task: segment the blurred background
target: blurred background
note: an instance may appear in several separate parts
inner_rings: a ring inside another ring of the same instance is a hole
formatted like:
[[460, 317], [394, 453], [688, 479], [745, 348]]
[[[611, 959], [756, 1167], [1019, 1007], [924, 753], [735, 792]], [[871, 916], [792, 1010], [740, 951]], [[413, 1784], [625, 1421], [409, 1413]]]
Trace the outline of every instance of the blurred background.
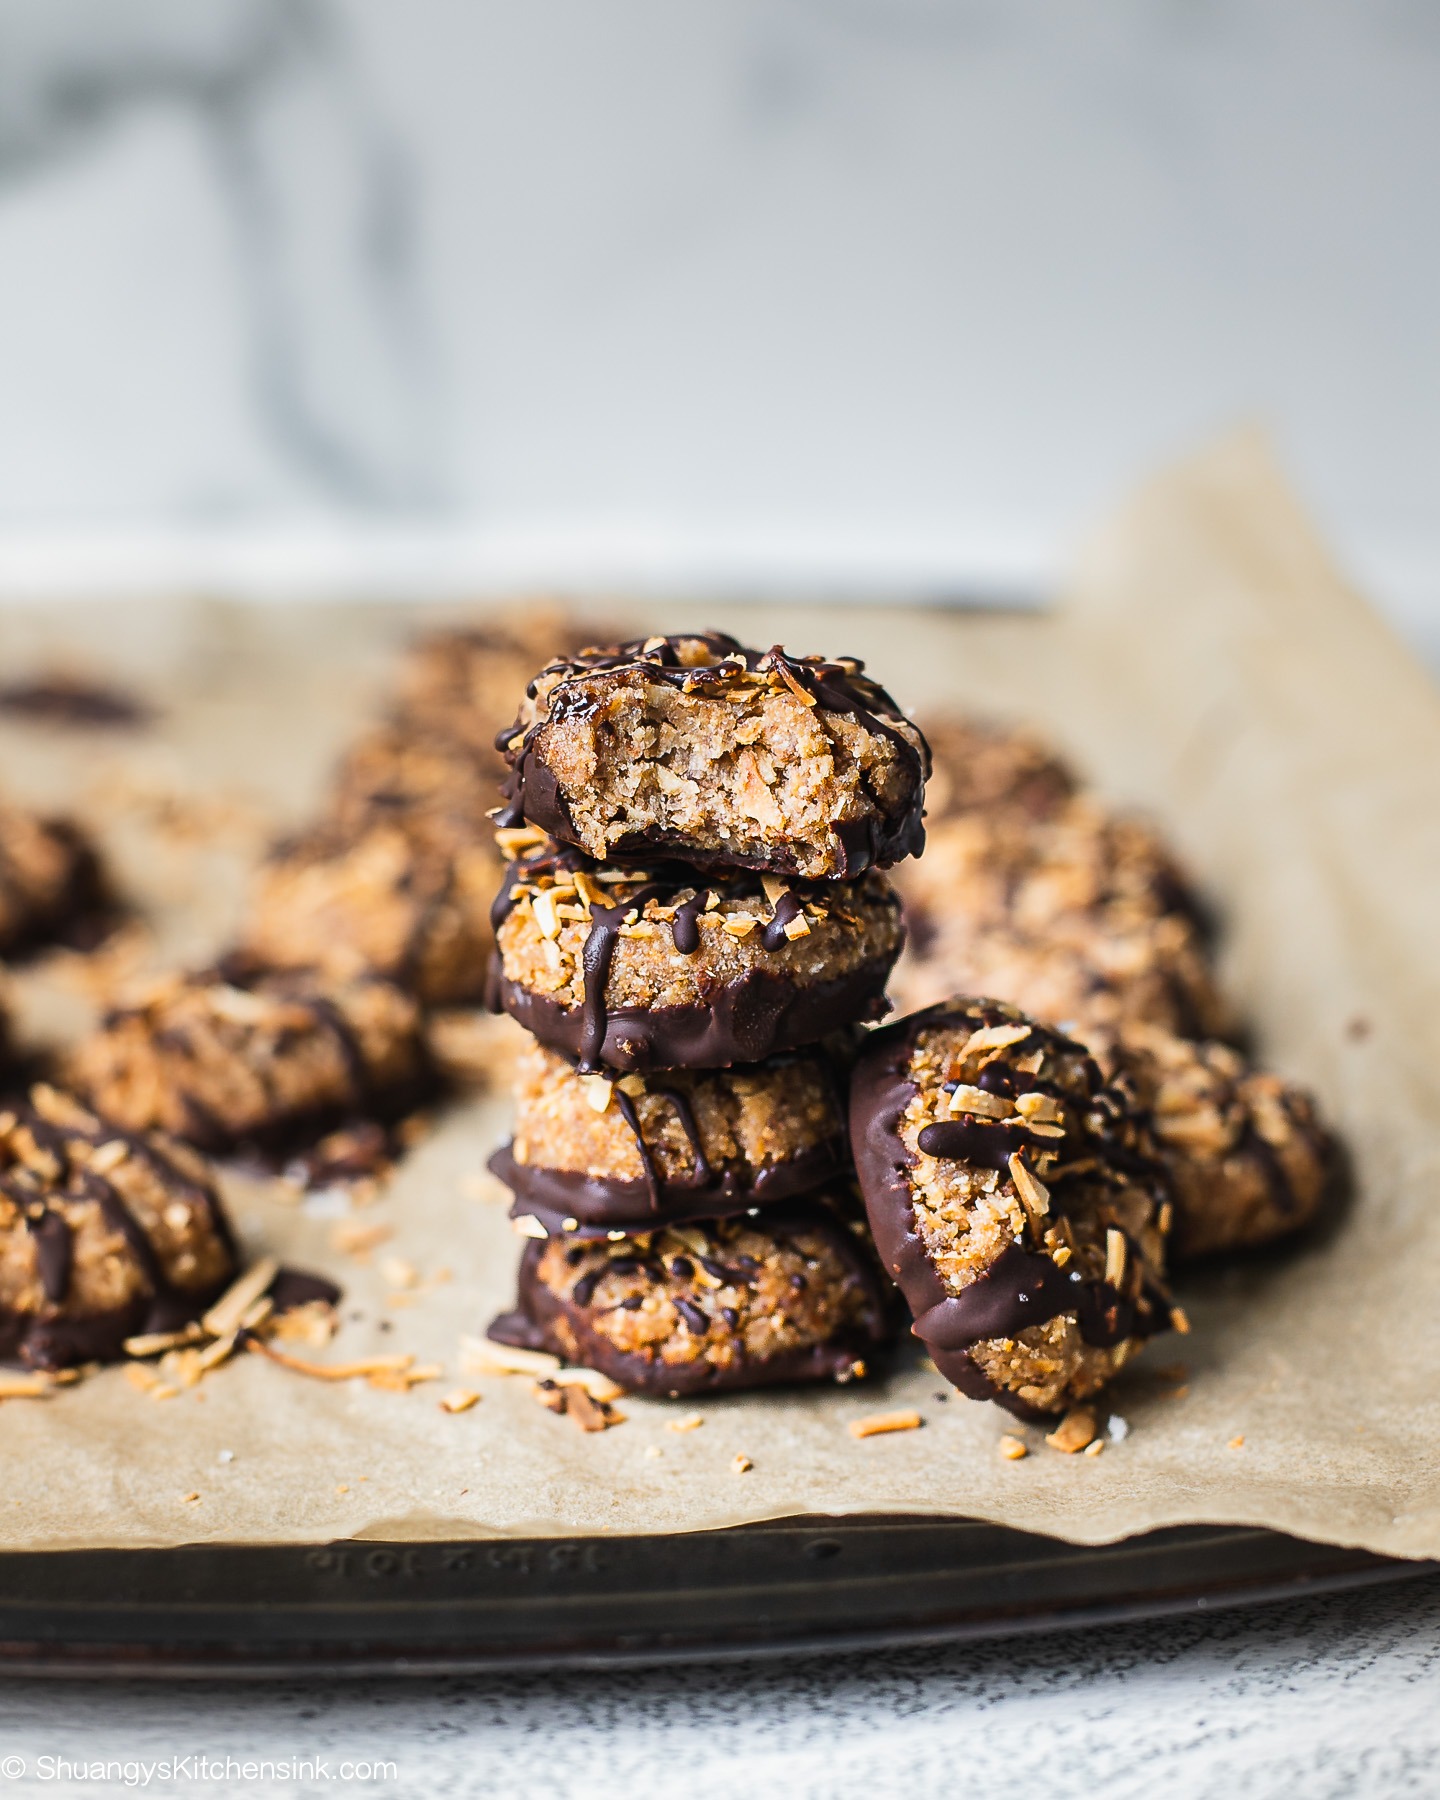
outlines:
[[0, 594], [154, 591], [449, 593], [518, 584], [1003, 597], [1042, 591], [1095, 511], [1155, 464], [1238, 420], [1268, 424], [1292, 475], [1352, 573], [1418, 643], [1440, 653], [1440, 9], [1422, 0], [1102, 0], [1083, 8], [1011, 0], [527, 0], [0, 0]]

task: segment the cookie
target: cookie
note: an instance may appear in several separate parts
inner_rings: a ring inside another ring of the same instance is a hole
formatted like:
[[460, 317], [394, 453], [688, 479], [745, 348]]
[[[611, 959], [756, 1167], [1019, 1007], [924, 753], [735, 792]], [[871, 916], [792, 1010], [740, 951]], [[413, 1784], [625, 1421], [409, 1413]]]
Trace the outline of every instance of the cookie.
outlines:
[[713, 1068], [756, 1062], [884, 1013], [884, 984], [903, 941], [899, 902], [885, 878], [875, 872], [846, 883], [802, 884], [744, 871], [709, 881], [684, 866], [653, 863], [641, 870], [597, 865], [573, 849], [549, 847], [511, 863], [493, 914], [498, 950], [490, 1003], [507, 1011], [541, 1042], [577, 1061], [583, 1069]]
[[386, 723], [365, 733], [347, 751], [335, 772], [326, 817], [339, 830], [359, 834], [376, 825], [393, 824], [434, 850], [454, 855], [477, 846], [493, 856], [493, 825], [490, 815], [501, 802], [496, 772], [468, 745], [430, 727]]
[[339, 982], [298, 971], [256, 975], [228, 969], [167, 977], [138, 1004], [112, 1012], [70, 1057], [69, 1080], [97, 1108], [130, 1130], [160, 1129], [212, 1151], [244, 1146], [286, 1148], [314, 1137], [342, 1119], [394, 1116], [424, 1091], [426, 1073], [419, 1010], [413, 998], [392, 984], [367, 976]]
[[561, 650], [579, 649], [584, 640], [556, 607], [541, 602], [522, 610], [515, 608], [502, 621], [487, 621], [484, 625], [441, 628], [421, 635], [408, 646], [401, 664], [394, 716], [399, 726], [447, 738], [468, 747], [491, 777], [499, 779], [506, 767], [495, 745], [496, 735], [514, 715], [517, 694], [522, 693], [538, 665]]
[[927, 825], [961, 814], [995, 817], [1004, 814], [1029, 822], [1046, 818], [1058, 811], [1077, 789], [1074, 773], [1039, 735], [956, 714], [927, 715], [921, 722], [934, 762], [926, 793]]
[[12, 955], [77, 935], [94, 936], [89, 928], [100, 924], [110, 904], [97, 852], [79, 827], [69, 819], [44, 817], [20, 806], [0, 802], [0, 954]]
[[722, 633], [648, 638], [552, 662], [533, 681], [504, 747], [512, 766], [504, 824], [528, 822], [599, 860], [670, 855], [702, 867], [748, 868], [809, 879], [850, 878], [921, 852], [924, 842], [922, 806], [929, 756], [922, 734], [853, 658], [834, 661], [746, 649]]
[[1333, 1144], [1308, 1093], [1275, 1075], [1251, 1069], [1234, 1049], [1222, 1043], [1186, 1041], [1159, 1031], [1126, 1032], [1113, 1052], [1119, 1078], [1146, 1117], [1158, 1155], [1168, 1171], [1175, 1209], [1170, 1247], [1172, 1260], [1253, 1248], [1295, 1232], [1312, 1221], [1325, 1194], [1333, 1164]]
[[961, 915], [913, 923], [924, 948], [907, 954], [896, 968], [891, 992], [901, 1010], [924, 1008], [955, 992], [994, 994], [1035, 1018], [1085, 1034], [1112, 1034], [1131, 1025], [1155, 1026], [1181, 1036], [1229, 1037], [1235, 1021], [1214, 977], [1203, 944], [1190, 920], [1178, 914], [1120, 924], [1101, 915], [1083, 912], [1056, 918], [1043, 933], [1026, 933], [1005, 925], [974, 926]]
[[1014, 812], [966, 813], [931, 826], [925, 858], [897, 871], [896, 880], [920, 943], [939, 932], [945, 920], [960, 917], [973, 929], [1003, 924], [1023, 934], [1041, 935], [1068, 918], [1088, 915], [1115, 931], [1171, 915], [1181, 915], [1203, 932], [1204, 911], [1191, 881], [1159, 835], [1143, 820], [1109, 812], [1087, 797], [1071, 799], [1043, 820], [1024, 818]]
[[1052, 1414], [1097, 1392], [1143, 1342], [1172, 1319], [1162, 1279], [1167, 1194], [1163, 1170], [1146, 1154], [1143, 1127], [1082, 1046], [999, 1002], [956, 999], [875, 1032], [856, 1066], [851, 1093], [851, 1144], [878, 1252], [916, 1315], [914, 1328], [944, 1376], [971, 1397], [994, 1399], [1021, 1416]]
[[520, 1055], [515, 1081], [516, 1115], [513, 1140], [492, 1158], [489, 1167], [517, 1196], [514, 1213], [535, 1216], [551, 1231], [578, 1224], [633, 1228], [636, 1222], [713, 1217], [734, 1213], [816, 1190], [839, 1175], [846, 1161], [843, 1115], [834, 1072], [823, 1053], [797, 1053], [764, 1064], [711, 1071], [674, 1070], [652, 1075], [580, 1075], [568, 1060], [531, 1041]]
[[749, 1217], [666, 1227], [624, 1239], [556, 1237], [527, 1244], [520, 1269], [518, 1310], [494, 1321], [489, 1334], [500, 1342], [547, 1350], [571, 1362], [599, 1370], [624, 1387], [643, 1394], [674, 1396], [802, 1381], [849, 1380], [865, 1373], [865, 1360], [889, 1340], [887, 1303], [878, 1270], [852, 1230], [821, 1204], [804, 1202]]
[[345, 979], [366, 971], [392, 979], [428, 1004], [457, 1003], [482, 997], [492, 944], [490, 907], [502, 866], [492, 844], [477, 839], [459, 852], [443, 851], [396, 824], [377, 824], [356, 833], [328, 824], [279, 846], [258, 875], [243, 935], [244, 948], [256, 961], [278, 967], [320, 967]]
[[126, 1338], [138, 1333], [173, 1330], [200, 1316], [238, 1273], [233, 1237], [208, 1169], [192, 1148], [152, 1134], [131, 1133], [54, 1088], [42, 1087], [0, 1112], [0, 1355], [45, 1369], [119, 1357]]

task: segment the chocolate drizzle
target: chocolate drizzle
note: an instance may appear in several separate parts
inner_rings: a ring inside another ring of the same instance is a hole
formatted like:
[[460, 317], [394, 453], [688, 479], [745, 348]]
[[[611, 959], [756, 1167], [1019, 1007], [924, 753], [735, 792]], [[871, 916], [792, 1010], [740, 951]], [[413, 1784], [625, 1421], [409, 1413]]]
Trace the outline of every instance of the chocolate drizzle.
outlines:
[[965, 1115], [926, 1126], [918, 1135], [918, 1147], [924, 1154], [940, 1158], [962, 1159], [980, 1166], [1000, 1171], [1008, 1167], [1010, 1156], [1024, 1147], [1029, 1140], [1024, 1132], [1003, 1124], [989, 1122]]
[[[68, 1293], [73, 1265], [73, 1236], [68, 1222], [62, 1213], [34, 1203], [23, 1207], [26, 1227], [35, 1244], [37, 1268], [46, 1299], [53, 1305], [62, 1305]], [[10, 1198], [19, 1198], [8, 1187]]]
[[762, 944], [767, 951], [773, 952], [781, 948], [787, 941], [787, 927], [796, 919], [803, 915], [803, 901], [793, 890], [786, 889], [776, 900], [772, 918], [762, 929]]

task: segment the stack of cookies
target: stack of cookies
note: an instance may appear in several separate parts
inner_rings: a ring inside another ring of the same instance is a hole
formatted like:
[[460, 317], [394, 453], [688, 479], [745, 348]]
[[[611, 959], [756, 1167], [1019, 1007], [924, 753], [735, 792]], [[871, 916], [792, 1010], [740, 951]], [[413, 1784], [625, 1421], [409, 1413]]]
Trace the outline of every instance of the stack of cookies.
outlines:
[[490, 1004], [513, 1015], [533, 1037], [517, 1071], [515, 1136], [491, 1164], [515, 1195], [512, 1216], [526, 1238], [516, 1310], [495, 1321], [491, 1336], [597, 1368], [631, 1390], [671, 1395], [805, 1379], [851, 1379], [887, 1334], [887, 1300], [853, 1196], [842, 1101], [858, 1025], [882, 1016], [886, 980], [903, 943], [899, 901], [880, 869], [922, 848], [925, 739], [857, 663], [750, 650], [710, 632], [651, 638], [552, 662], [531, 684], [514, 726], [501, 736], [511, 770], [499, 837], [512, 859], [495, 907]]

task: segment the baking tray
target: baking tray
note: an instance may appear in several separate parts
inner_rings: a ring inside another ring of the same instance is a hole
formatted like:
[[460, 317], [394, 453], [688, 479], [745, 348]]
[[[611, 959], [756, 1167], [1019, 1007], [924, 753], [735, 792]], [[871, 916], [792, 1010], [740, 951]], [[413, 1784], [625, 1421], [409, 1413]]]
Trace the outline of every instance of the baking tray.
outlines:
[[181, 1677], [361, 1676], [674, 1663], [966, 1641], [1195, 1612], [1440, 1573], [1440, 1563], [1398, 1561], [1249, 1528], [1184, 1526], [1100, 1547], [1076, 1546], [973, 1521], [868, 1518], [804, 1519], [675, 1536], [386, 1544], [356, 1541], [304, 1548], [222, 1546], [8, 1555], [0, 1559], [0, 1673], [52, 1676]]

